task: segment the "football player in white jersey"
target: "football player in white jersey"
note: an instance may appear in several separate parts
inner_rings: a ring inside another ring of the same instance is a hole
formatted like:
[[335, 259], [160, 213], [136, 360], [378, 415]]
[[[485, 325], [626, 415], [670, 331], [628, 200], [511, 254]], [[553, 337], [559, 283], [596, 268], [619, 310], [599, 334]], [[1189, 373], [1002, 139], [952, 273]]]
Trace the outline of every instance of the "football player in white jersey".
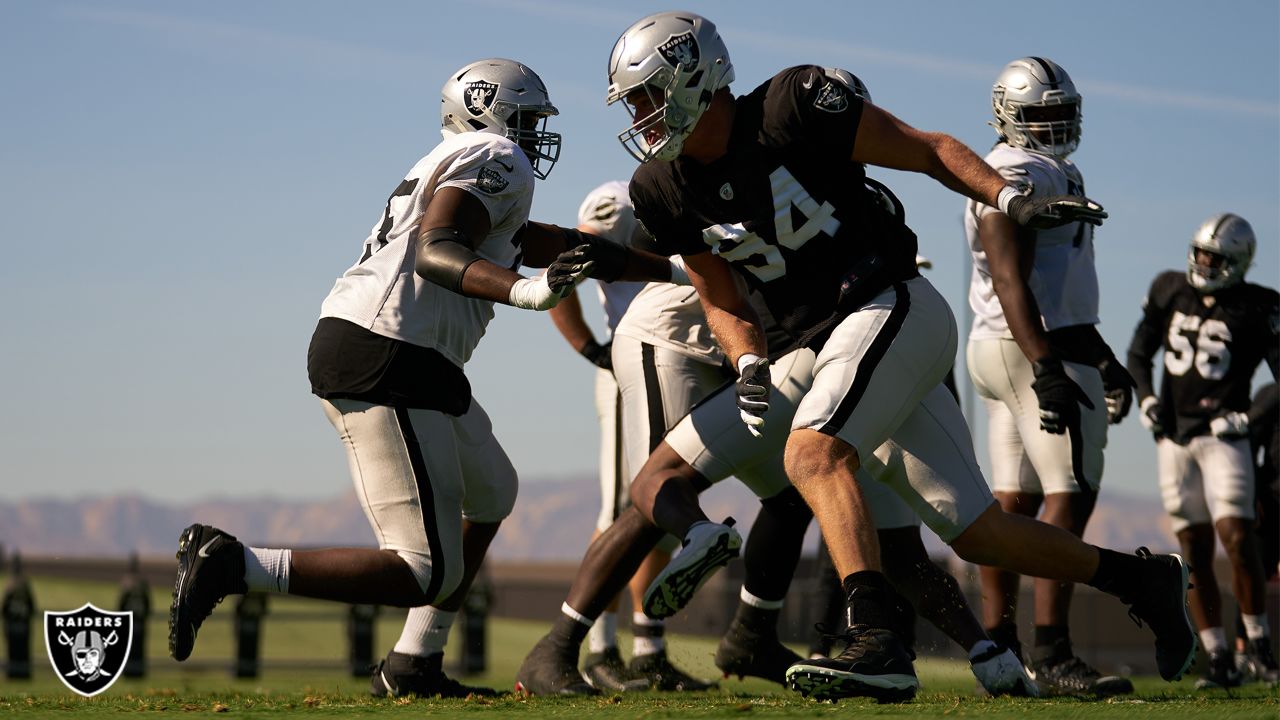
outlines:
[[[1128, 365], [1138, 384], [1141, 421], [1156, 439], [1158, 476], [1163, 501], [1180, 544], [1194, 567], [1191, 611], [1210, 662], [1197, 687], [1230, 688], [1243, 680], [1225, 639], [1218, 583], [1214, 573], [1215, 535], [1220, 539], [1232, 571], [1232, 588], [1254, 659], [1272, 681], [1278, 676], [1266, 611], [1265, 572], [1253, 528], [1256, 515], [1254, 467], [1249, 440], [1250, 383], [1259, 364], [1266, 362], [1274, 379], [1280, 364], [1280, 297], [1276, 290], [1245, 281], [1257, 244], [1249, 221], [1233, 213], [1218, 213], [1202, 223], [1191, 239], [1185, 271], [1163, 271], [1152, 281], [1128, 353]], [[1159, 353], [1164, 375], [1157, 389], [1151, 363]]]
[[[1099, 297], [1091, 224], [1078, 222], [1042, 230], [1021, 229], [996, 208], [970, 198], [964, 217], [966, 238], [973, 257], [969, 302], [975, 314], [967, 350], [969, 374], [988, 411], [993, 493], [1005, 512], [1036, 517], [1081, 537], [1094, 507], [1101, 479], [1108, 422], [1119, 423], [1131, 406], [1133, 381], [1097, 331]], [[1010, 182], [1027, 185], [1033, 197], [1085, 193], [1081, 171], [1067, 157], [1080, 143], [1082, 98], [1066, 71], [1053, 60], [1027, 56], [1011, 62], [998, 75], [991, 97], [999, 141], [984, 160]], [[1043, 578], [1035, 580], [1035, 637], [1029, 665], [1042, 689], [1057, 694], [1110, 695], [1133, 692], [1132, 684], [1121, 676], [1104, 676], [1073, 653], [1067, 626], [1073, 584]], [[1022, 655], [1016, 624], [1019, 575], [996, 567], [981, 568], [985, 626], [995, 640]]]
[[[631, 403], [624, 403], [612, 360], [612, 344], [619, 337], [614, 333], [639, 294], [678, 286], [670, 284], [621, 281], [597, 284], [608, 334], [604, 343], [597, 342], [584, 319], [578, 293], [571, 293], [548, 313], [561, 334], [576, 351], [596, 366], [595, 405], [601, 432], [599, 467], [601, 506], [594, 537], [608, 528], [630, 503], [629, 490], [634, 466], [629, 462], [630, 444], [647, 442], [647, 437], [633, 438], [634, 430], [624, 417]], [[657, 573], [666, 565], [679, 540], [667, 535], [649, 555], [629, 583], [633, 610], [632, 623], [634, 642], [630, 667], [624, 663], [617, 645], [617, 610], [620, 598], [616, 597], [594, 622], [587, 637], [588, 649], [582, 675], [598, 690], [631, 691], [644, 689], [693, 690], [708, 689], [708, 684], [688, 675], [670, 662], [665, 649], [665, 621], [647, 616], [641, 611], [643, 594]], [[578, 229], [633, 248], [645, 244], [648, 235], [636, 220], [625, 181], [608, 181], [589, 192], [578, 210]], [[718, 348], [708, 339], [705, 343], [718, 354]], [[686, 285], [683, 294], [697, 296]], [[711, 364], [718, 365], [721, 359], [716, 355]]]
[[[849, 596], [848, 646], [837, 658], [800, 661], [786, 671], [791, 688], [826, 699], [865, 694], [888, 700], [911, 698], [919, 686], [911, 660], [893, 628], [889, 606], [892, 590], [881, 569], [879, 546], [854, 474], [861, 463], [883, 464], [878, 451], [891, 438], [934, 472], [908, 476], [892, 488], [965, 559], [1030, 573], [1089, 583], [1122, 598], [1155, 632], [1157, 665], [1165, 679], [1179, 678], [1194, 657], [1195, 638], [1185, 614], [1186, 569], [1180, 558], [1139, 552], [1137, 557], [1087, 545], [1063, 530], [999, 510], [980, 474], [962, 414], [941, 383], [951, 365], [957, 333], [948, 305], [914, 267], [916, 240], [904, 220], [879, 204], [864, 178], [863, 163], [926, 173], [946, 186], [999, 208], [1021, 226], [1043, 228], [1106, 217], [1100, 206], [1079, 196], [1030, 197], [949, 135], [918, 131], [858, 97], [823, 68], [807, 64], [786, 69], [738, 98], [728, 89], [734, 75], [727, 48], [710, 21], [693, 13], [671, 12], [644, 17], [622, 33], [609, 60], [609, 101], [623, 101], [632, 121], [618, 138], [641, 163], [629, 186], [636, 211], [663, 254], [682, 254], [716, 338], [740, 375], [736, 385], [743, 421], [754, 427], [766, 422], [771, 388], [767, 347], [758, 317], [746, 299], [743, 282], [759, 290], [778, 322], [795, 340], [817, 352], [813, 386], [797, 407], [785, 454], [787, 475], [813, 510]], [[669, 523], [654, 513], [658, 526], [685, 539], [684, 553], [708, 554], [732, 541], [731, 527], [682, 516]], [[753, 232], [752, 242], [707, 244], [703, 231], [709, 224], [735, 224]], [[652, 497], [684, 494], [680, 478], [668, 478]], [[675, 579], [696, 588], [699, 579], [689, 572]]]
[[[444, 140], [412, 167], [392, 193], [353, 266], [338, 279], [325, 301], [307, 356], [312, 389], [345, 446], [357, 494], [377, 538], [380, 549], [291, 550], [247, 547], [219, 529], [195, 523], [181, 533], [170, 623], [170, 654], [180, 662], [190, 656], [199, 627], [225, 595], [261, 590], [353, 603], [382, 604], [413, 608], [399, 640], [371, 678], [374, 695], [462, 696], [491, 690], [464, 687], [441, 672], [443, 648], [455, 614], [501, 521], [512, 510], [517, 490], [516, 472], [492, 433], [488, 416], [473, 398], [463, 368], [492, 317], [494, 302], [535, 310], [549, 310], [580, 278], [551, 262], [565, 248], [604, 240], [528, 220], [535, 178], [544, 178], [559, 156], [560, 136], [546, 130], [547, 119], [557, 113], [540, 78], [526, 66], [506, 58], [476, 61], [453, 73], [443, 87], [440, 114]], [[662, 278], [670, 266], [664, 257], [633, 262], [627, 250], [616, 250], [610, 274]], [[520, 265], [551, 266], [545, 275], [527, 279], [513, 271]]]

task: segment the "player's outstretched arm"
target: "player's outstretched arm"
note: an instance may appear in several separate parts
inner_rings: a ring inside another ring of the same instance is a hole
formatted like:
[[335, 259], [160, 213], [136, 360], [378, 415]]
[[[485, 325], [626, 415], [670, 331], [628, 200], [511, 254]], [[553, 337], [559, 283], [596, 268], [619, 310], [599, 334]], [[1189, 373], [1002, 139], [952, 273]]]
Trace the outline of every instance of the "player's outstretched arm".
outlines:
[[1088, 198], [1066, 195], [1030, 198], [1022, 189], [1007, 184], [1004, 178], [961, 142], [947, 134], [924, 132], [913, 128], [878, 106], [867, 104], [863, 110], [853, 148], [852, 159], [856, 162], [927, 174], [952, 190], [984, 204], [999, 208], [1019, 225], [1036, 229], [1044, 229], [1079, 221], [1098, 225], [1108, 216], [1102, 207]]
[[465, 296], [507, 304], [526, 309], [546, 310], [558, 303], [586, 275], [568, 276], [560, 287], [552, 288], [546, 276], [530, 279], [480, 257], [473, 248], [489, 234], [490, 222], [487, 210], [479, 200], [461, 188], [445, 187], [434, 195], [419, 224], [415, 271], [422, 278]]

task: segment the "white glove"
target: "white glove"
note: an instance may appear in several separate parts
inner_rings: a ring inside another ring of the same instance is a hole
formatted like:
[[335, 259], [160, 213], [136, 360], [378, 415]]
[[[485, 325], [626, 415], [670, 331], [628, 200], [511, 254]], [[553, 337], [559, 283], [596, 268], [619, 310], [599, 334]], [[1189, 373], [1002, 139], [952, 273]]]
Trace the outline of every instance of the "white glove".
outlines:
[[1245, 413], [1232, 411], [1212, 419], [1210, 423], [1210, 431], [1215, 437], [1223, 439], [1237, 439], [1247, 437], [1249, 425], [1248, 417]]
[[583, 272], [574, 277], [571, 283], [565, 286], [559, 291], [553, 290], [548, 283], [548, 278], [545, 274], [532, 278], [521, 278], [512, 285], [507, 303], [517, 308], [542, 311], [547, 310], [557, 305], [559, 301], [572, 292], [574, 288], [586, 278], [587, 273]]

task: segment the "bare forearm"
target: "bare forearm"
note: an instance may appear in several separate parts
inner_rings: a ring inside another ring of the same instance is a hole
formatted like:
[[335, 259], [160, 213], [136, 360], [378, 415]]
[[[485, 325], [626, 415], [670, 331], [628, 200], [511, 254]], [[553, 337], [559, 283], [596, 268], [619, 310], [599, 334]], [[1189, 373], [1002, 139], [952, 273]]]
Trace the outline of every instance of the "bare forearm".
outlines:
[[709, 327], [717, 339], [730, 363], [736, 367], [737, 359], [745, 354], [750, 353], [764, 358], [767, 354], [767, 347], [760, 321], [754, 310], [749, 304], [745, 303], [731, 309], [718, 307], [707, 303], [704, 298], [703, 304]]
[[508, 304], [513, 284], [523, 278], [519, 274], [488, 261], [481, 259], [468, 266], [463, 276], [459, 292], [468, 297]]
[[987, 205], [996, 207], [999, 193], [1008, 183], [1004, 178], [964, 144], [949, 135], [937, 133], [929, 135], [930, 144], [934, 150], [926, 173], [951, 190]]
[[1044, 329], [1036, 301], [1027, 284], [1019, 278], [993, 282], [1006, 321], [1017, 345], [1029, 361], [1033, 362], [1050, 355], [1050, 346], [1048, 336]]
[[555, 326], [565, 340], [574, 350], [579, 352], [590, 342], [594, 340], [594, 336], [583, 317], [581, 305], [576, 293], [565, 297], [557, 306], [548, 311]]

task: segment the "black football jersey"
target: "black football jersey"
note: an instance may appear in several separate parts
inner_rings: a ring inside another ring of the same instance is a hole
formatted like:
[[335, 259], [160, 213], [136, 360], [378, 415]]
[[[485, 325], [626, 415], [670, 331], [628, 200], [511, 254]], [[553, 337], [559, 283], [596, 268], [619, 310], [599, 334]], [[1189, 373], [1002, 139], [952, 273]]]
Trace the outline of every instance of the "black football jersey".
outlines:
[[1245, 282], [1210, 294], [1200, 294], [1188, 283], [1184, 273], [1169, 271], [1156, 276], [1144, 303], [1144, 310], [1129, 350], [1129, 367], [1137, 383], [1140, 398], [1153, 394], [1152, 357], [1161, 348], [1164, 371], [1158, 398], [1164, 415], [1161, 422], [1176, 442], [1182, 443], [1209, 432], [1209, 421], [1227, 411], [1247, 412], [1250, 407], [1250, 382], [1259, 362], [1267, 361], [1274, 377], [1280, 348], [1280, 297], [1275, 290]]
[[[683, 156], [671, 162], [651, 161], [640, 166], [629, 186], [637, 215], [656, 240], [660, 253], [690, 255], [713, 251], [732, 264], [752, 288], [760, 291], [775, 319], [794, 340], [807, 343], [840, 316], [841, 285], [850, 272], [874, 256], [877, 277], [885, 288], [895, 280], [915, 276], [916, 239], [904, 223], [900, 205], [884, 202], [884, 194], [868, 187], [863, 166], [850, 158], [864, 104], [845, 85], [818, 66], [801, 66], [786, 69], [747, 95], [736, 98], [733, 126], [726, 154], [708, 165]], [[740, 224], [749, 234], [737, 241], [703, 235], [704, 228], [720, 224]]]

